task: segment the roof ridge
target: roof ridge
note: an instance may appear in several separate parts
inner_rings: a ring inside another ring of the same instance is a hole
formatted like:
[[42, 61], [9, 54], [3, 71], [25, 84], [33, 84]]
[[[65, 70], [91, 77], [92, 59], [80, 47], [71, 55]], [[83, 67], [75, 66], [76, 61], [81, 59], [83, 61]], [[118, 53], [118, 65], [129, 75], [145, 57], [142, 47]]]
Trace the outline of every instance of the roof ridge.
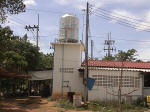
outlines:
[[[114, 60], [110, 61], [111, 60], [88, 60], [91, 61], [97, 61], [110, 62], [122, 62], [122, 61], [118, 61]], [[136, 63], [150, 63], [150, 62], [142, 62], [130, 61], [124, 61], [123, 62]]]

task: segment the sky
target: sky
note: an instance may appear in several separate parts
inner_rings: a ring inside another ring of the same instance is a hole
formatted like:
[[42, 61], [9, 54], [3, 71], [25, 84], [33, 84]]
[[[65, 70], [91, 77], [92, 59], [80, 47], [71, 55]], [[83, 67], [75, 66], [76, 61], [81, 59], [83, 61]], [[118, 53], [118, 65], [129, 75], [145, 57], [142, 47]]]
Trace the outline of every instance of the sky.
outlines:
[[[91, 14], [90, 12], [90, 26], [89, 35], [90, 33], [89, 42], [89, 48], [90, 50], [90, 41], [93, 40], [94, 42], [94, 56], [100, 59], [106, 55], [106, 52], [104, 52], [104, 42], [107, 38], [109, 33], [111, 32], [111, 39], [115, 41], [114, 48], [116, 48], [116, 52], [111, 53], [116, 54], [119, 50], [126, 51], [133, 48], [137, 50], [137, 58], [144, 60], [150, 60], [150, 22], [150, 0], [89, 0]], [[85, 40], [85, 12], [82, 10], [85, 9], [87, 0], [24, 0], [24, 4], [26, 4], [26, 12], [15, 15], [8, 15], [8, 20], [4, 26], [10, 26], [13, 31], [15, 35], [23, 36], [26, 32], [28, 34], [30, 42], [35, 44], [36, 38], [35, 40], [36, 33], [35, 31], [31, 32], [32, 31], [27, 31], [24, 27], [27, 25], [37, 25], [37, 15], [39, 14], [40, 18], [39, 45], [40, 51], [46, 53], [50, 53], [54, 51], [50, 49], [50, 43], [55, 41], [58, 37], [59, 31], [59, 23], [60, 17], [66, 13], [70, 13], [77, 16], [79, 19], [79, 40]], [[97, 15], [96, 14], [103, 10], [109, 12], [108, 16], [115, 17], [117, 13], [120, 18], [108, 18]], [[126, 25], [118, 24], [120, 20], [121, 21], [128, 21], [128, 20], [135, 24], [135, 28], [127, 27]], [[136, 19], [139, 22], [134, 23]], [[89, 55], [91, 54], [89, 50]]]

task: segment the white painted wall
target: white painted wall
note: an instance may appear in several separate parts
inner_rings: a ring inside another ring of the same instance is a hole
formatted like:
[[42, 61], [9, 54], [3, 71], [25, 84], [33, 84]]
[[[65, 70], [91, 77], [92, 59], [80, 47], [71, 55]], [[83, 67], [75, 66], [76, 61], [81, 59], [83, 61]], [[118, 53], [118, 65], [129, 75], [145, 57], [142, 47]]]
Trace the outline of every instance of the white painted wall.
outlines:
[[[107, 92], [112, 93], [116, 95], [118, 94], [118, 87], [109, 87], [107, 88], [103, 86], [96, 86], [94, 85], [93, 89], [88, 91], [89, 100], [91, 101], [92, 100], [97, 100], [106, 101], [113, 100], [117, 100], [118, 96], [116, 96], [108, 94], [109, 93]], [[130, 71], [124, 71], [123, 74], [123, 76], [129, 76], [140, 77], [140, 86], [137, 91], [136, 91], [131, 94], [129, 95], [131, 95], [133, 100], [137, 99], [138, 97], [142, 96], [142, 77], [138, 74], [140, 74], [140, 72]], [[100, 70], [89, 70], [89, 77], [94, 78], [91, 76], [95, 75], [99, 75], [114, 76], [120, 76], [121, 72], [120, 71], [116, 71]], [[130, 87], [123, 87], [122, 90], [122, 94], [125, 94], [130, 92], [138, 88]], [[124, 98], [126, 97], [121, 97]]]
[[31, 71], [28, 73], [31, 77], [32, 78], [28, 80], [43, 80], [52, 79], [53, 71], [51, 70], [45, 70], [43, 71]]
[[[62, 72], [60, 72], [60, 68], [62, 68], [62, 59], [63, 51], [62, 47], [64, 44], [64, 68], [73, 68], [73, 73], [64, 73], [64, 81], [69, 81], [68, 85], [70, 86], [71, 88], [71, 92], [77, 92], [83, 94], [84, 92], [83, 80], [81, 76], [80, 77], [77, 69], [80, 67], [81, 67], [81, 57], [82, 45], [78, 43], [54, 43], [51, 45], [53, 45], [55, 49], [54, 56], [54, 63], [53, 80], [53, 94], [61, 94], [62, 88]], [[69, 92], [69, 88], [65, 88], [67, 87], [63, 88], [64, 93], [67, 92]], [[66, 86], [67, 84], [68, 83], [64, 83], [64, 86]]]

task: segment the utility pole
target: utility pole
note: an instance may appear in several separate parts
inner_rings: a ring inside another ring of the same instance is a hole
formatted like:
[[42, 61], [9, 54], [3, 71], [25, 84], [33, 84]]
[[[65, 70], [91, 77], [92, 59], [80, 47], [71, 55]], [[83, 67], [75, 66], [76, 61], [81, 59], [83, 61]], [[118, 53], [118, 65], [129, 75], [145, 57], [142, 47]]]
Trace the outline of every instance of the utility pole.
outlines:
[[111, 45], [114, 45], [115, 41], [113, 40], [111, 40], [111, 33], [108, 33], [108, 40], [105, 40], [105, 44], [107, 47], [106, 49], [104, 46], [104, 51], [107, 51], [106, 55], [107, 57], [111, 57], [112, 56], [111, 52], [116, 51], [116, 48]]
[[87, 1], [86, 12], [86, 31], [85, 44], [86, 49], [85, 50], [85, 68], [84, 81], [86, 88], [86, 99], [84, 100], [88, 101], [88, 90], [87, 86], [88, 82], [88, 38], [89, 24], [89, 4]]
[[122, 88], [122, 80], [123, 74], [123, 70], [124, 64], [122, 59], [121, 71], [121, 75], [119, 81], [118, 95], [118, 112], [122, 112], [121, 103], [122, 91], [121, 92]]
[[91, 40], [91, 58], [93, 61], [93, 52], [94, 42], [95, 41]]
[[38, 48], [39, 35], [39, 13], [38, 16], [38, 21], [37, 30], [37, 34], [36, 41], [37, 39], [36, 44]]
[[36, 30], [36, 45], [38, 48], [38, 44], [39, 34], [39, 13], [38, 16], [38, 25], [32, 25], [34, 26], [27, 25], [26, 24], [25, 29], [28, 31], [32, 30], [33, 32], [35, 28]]

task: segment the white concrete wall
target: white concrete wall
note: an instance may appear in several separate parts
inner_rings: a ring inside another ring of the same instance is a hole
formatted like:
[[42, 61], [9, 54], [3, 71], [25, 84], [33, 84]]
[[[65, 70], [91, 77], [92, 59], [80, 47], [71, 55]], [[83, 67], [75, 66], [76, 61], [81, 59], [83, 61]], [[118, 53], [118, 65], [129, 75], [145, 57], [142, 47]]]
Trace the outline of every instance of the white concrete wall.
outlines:
[[[77, 68], [81, 67], [81, 57], [82, 45], [78, 43], [60, 44], [56, 43], [58, 44], [53, 44], [54, 48], [55, 47], [54, 59], [54, 63], [53, 80], [53, 95], [56, 94], [61, 94], [62, 90], [62, 72], [60, 72], [60, 68], [62, 68], [63, 55], [63, 51], [62, 47], [64, 44], [64, 64], [64, 68], [73, 68], [73, 73], [65, 73], [64, 71], [64, 81], [69, 81], [69, 83], [64, 82], [64, 86], [66, 86], [68, 84], [71, 88], [71, 92], [77, 92], [82, 94], [84, 93], [83, 88], [84, 88], [83, 84], [83, 80], [81, 76], [80, 77]], [[64, 93], [67, 92], [69, 92], [69, 88], [64, 87], [63, 89]]]
[[[96, 86], [94, 85], [93, 89], [88, 91], [89, 100], [97, 100], [106, 101], [113, 100], [117, 100], [118, 96], [113, 96], [116, 95], [118, 95], [118, 87], [112, 87]], [[139, 72], [128, 71], [124, 71], [123, 74], [123, 76], [129, 76], [140, 77], [140, 84], [139, 88], [131, 87], [123, 87], [122, 90], [122, 94], [125, 94], [130, 92], [136, 89], [138, 89], [138, 90], [130, 94], [132, 96], [132, 100], [134, 100], [141, 96], [142, 96], [142, 78], [139, 74]], [[99, 75], [114, 76], [120, 76], [121, 72], [120, 71], [116, 71], [100, 70], [89, 70], [89, 77], [94, 78], [91, 76], [95, 75]], [[114, 94], [114, 95], [110, 95], [109, 93]], [[124, 98], [126, 97], [121, 97]]]

